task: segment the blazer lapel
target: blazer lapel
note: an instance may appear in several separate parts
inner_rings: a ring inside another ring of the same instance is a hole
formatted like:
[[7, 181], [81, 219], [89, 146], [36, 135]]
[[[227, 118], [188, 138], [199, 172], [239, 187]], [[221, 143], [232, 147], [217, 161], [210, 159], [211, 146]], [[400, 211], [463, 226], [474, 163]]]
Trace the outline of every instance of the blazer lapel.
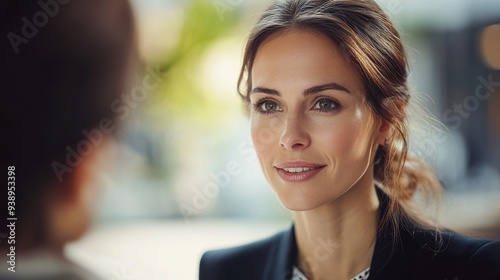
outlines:
[[292, 269], [297, 257], [297, 247], [296, 243], [294, 230], [294, 226], [292, 225], [289, 230], [283, 232], [279, 238], [278, 241], [273, 243], [264, 269], [264, 280], [283, 280], [290, 279], [293, 272]]
[[[370, 275], [368, 279], [372, 280], [375, 279], [382, 279], [386, 280], [393, 279], [404, 279], [400, 277], [405, 277], [404, 272], [406, 268], [406, 265], [404, 261], [404, 254], [402, 250], [401, 237], [394, 237], [394, 229], [395, 225], [390, 219], [386, 225], [379, 225], [380, 227], [377, 237], [373, 256], [370, 268]], [[380, 203], [380, 218], [381, 222], [389, 207], [390, 199], [383, 191], [376, 187]]]

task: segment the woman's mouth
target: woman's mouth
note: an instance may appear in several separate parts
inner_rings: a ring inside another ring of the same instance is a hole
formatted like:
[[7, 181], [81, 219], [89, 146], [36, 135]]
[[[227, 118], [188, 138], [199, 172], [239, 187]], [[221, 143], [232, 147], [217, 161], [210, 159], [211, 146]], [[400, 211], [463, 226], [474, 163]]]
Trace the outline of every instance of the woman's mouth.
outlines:
[[294, 173], [298, 173], [311, 170], [316, 169], [316, 168], [300, 167], [296, 168], [283, 168], [282, 170], [286, 171], [287, 172]]
[[321, 165], [303, 162], [288, 162], [275, 166], [279, 175], [282, 180], [289, 182], [302, 182], [310, 179], [317, 175], [321, 171], [325, 165]]

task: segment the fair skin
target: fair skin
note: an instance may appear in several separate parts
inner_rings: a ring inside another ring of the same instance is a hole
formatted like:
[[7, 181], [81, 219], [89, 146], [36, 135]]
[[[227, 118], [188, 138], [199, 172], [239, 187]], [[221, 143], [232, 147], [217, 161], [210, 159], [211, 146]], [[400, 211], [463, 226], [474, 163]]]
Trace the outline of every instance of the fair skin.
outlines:
[[374, 186], [373, 167], [375, 152], [378, 146], [384, 144], [389, 128], [387, 123], [374, 115], [368, 107], [362, 79], [354, 66], [342, 53], [336, 44], [323, 35], [305, 30], [292, 30], [273, 36], [265, 41], [258, 49], [251, 74], [252, 89], [250, 93], [251, 111], [251, 133], [264, 175], [283, 204], [294, 213], [296, 240], [299, 252], [297, 264], [309, 279], [349, 279], [370, 266], [375, 244], [378, 222], [378, 200]]

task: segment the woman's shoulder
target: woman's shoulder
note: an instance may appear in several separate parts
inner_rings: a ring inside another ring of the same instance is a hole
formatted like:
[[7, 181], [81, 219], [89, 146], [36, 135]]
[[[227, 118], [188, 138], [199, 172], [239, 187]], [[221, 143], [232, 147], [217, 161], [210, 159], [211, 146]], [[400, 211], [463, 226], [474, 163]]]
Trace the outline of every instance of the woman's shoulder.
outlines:
[[468, 237], [452, 231], [446, 230], [439, 231], [430, 229], [414, 228], [406, 231], [406, 234], [402, 234], [402, 242], [401, 244], [403, 253], [410, 262], [415, 270], [425, 268], [438, 278], [442, 276], [442, 279], [489, 279], [493, 276], [497, 277], [500, 276], [500, 241], [487, 240]]
[[415, 228], [407, 230], [406, 238], [403, 234], [403, 243], [414, 243], [414, 249], [417, 249], [417, 253], [420, 252], [429, 251], [436, 255], [445, 253], [446, 256], [469, 260], [480, 259], [484, 257], [489, 257], [500, 260], [500, 247], [500, 241], [475, 238], [466, 236], [450, 230], [439, 230], [419, 228]]
[[[223, 279], [263, 279], [267, 271], [271, 272], [271, 267], [281, 259], [289, 256], [286, 253], [290, 248], [291, 241], [295, 242], [293, 235], [293, 229], [289, 229], [278, 233], [270, 237], [244, 245], [235, 247], [210, 251], [204, 253], [200, 262], [200, 280]], [[280, 260], [286, 262], [287, 260]]]

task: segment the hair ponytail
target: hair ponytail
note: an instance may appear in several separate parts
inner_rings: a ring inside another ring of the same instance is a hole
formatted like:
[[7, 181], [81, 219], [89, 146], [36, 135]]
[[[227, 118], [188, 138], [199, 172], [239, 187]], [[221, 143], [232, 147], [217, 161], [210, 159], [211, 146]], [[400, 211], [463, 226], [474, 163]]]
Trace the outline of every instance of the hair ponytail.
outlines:
[[374, 172], [375, 180], [379, 182], [380, 187], [388, 194], [391, 199], [391, 203], [388, 212], [384, 218], [384, 222], [388, 222], [391, 218], [397, 225], [402, 217], [412, 220], [422, 226], [436, 228], [437, 226], [436, 222], [429, 217], [425, 217], [414, 202], [416, 195], [419, 194], [428, 202], [433, 197], [438, 204], [441, 192], [441, 185], [428, 165], [417, 157], [408, 153], [408, 144], [407, 125], [403, 123], [401, 124], [391, 124], [399, 127], [387, 140], [384, 146], [379, 146], [375, 157]]

